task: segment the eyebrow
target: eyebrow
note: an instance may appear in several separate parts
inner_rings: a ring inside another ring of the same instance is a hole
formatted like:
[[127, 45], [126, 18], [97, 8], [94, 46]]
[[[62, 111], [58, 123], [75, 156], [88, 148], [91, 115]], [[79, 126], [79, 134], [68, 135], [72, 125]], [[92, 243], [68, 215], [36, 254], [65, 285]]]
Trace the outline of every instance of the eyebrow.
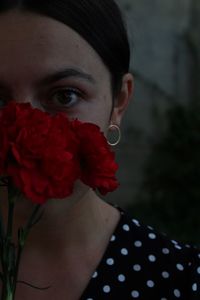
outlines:
[[89, 82], [89, 83], [96, 84], [96, 81], [91, 75], [84, 72], [78, 69], [71, 68], [68, 68], [64, 69], [48, 75], [44, 78], [43, 79], [38, 81], [37, 84], [41, 86], [44, 85], [48, 85], [53, 83], [62, 79], [73, 77], [83, 79]]

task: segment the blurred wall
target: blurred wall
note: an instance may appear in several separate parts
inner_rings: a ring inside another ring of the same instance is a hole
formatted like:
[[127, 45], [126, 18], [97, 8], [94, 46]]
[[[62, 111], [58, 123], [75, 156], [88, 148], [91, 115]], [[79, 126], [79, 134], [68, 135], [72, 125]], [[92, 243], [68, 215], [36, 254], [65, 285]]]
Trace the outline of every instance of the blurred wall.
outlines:
[[[122, 9], [127, 23], [131, 46], [132, 57], [131, 62], [131, 70], [135, 77], [135, 89], [133, 97], [125, 117], [122, 128], [122, 139], [121, 143], [117, 149], [117, 160], [120, 166], [118, 176], [121, 186], [117, 191], [107, 197], [108, 200], [124, 206], [134, 200], [143, 175], [143, 167], [150, 151], [151, 140], [157, 138], [159, 123], [164, 117], [164, 113], [167, 107], [174, 101], [179, 101], [183, 103], [187, 103], [194, 91], [193, 85], [195, 84], [194, 72], [200, 51], [195, 55], [195, 43], [200, 37], [199, 33], [200, 23], [200, 5], [198, 0], [116, 0]], [[200, 46], [199, 40], [196, 44]]]

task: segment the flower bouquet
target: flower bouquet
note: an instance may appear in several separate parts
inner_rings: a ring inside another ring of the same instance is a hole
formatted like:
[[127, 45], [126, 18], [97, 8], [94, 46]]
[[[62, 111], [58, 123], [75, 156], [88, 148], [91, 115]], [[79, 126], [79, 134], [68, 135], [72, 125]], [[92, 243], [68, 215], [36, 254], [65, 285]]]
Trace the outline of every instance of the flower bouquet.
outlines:
[[[79, 180], [93, 189], [98, 191], [104, 194], [117, 188], [118, 184], [114, 174], [117, 170], [117, 165], [114, 160], [114, 154], [110, 149], [104, 136], [97, 125], [90, 123], [84, 123], [77, 120], [69, 120], [64, 113], [59, 113], [53, 116], [38, 109], [34, 109], [27, 103], [16, 104], [13, 100], [0, 111], [0, 186], [8, 191], [6, 199], [1, 199], [1, 208], [7, 200], [7, 218], [6, 223], [0, 212], [0, 259], [1, 267], [0, 278], [2, 283], [1, 300], [14, 300], [17, 284], [20, 280], [18, 273], [20, 260], [27, 237], [31, 229], [40, 219], [46, 202], [50, 199], [62, 199], [70, 196], [73, 192], [74, 183]], [[32, 213], [26, 224], [22, 227], [17, 229], [19, 234], [16, 243], [13, 234], [13, 228], [15, 213], [15, 206], [21, 196], [34, 204]]]

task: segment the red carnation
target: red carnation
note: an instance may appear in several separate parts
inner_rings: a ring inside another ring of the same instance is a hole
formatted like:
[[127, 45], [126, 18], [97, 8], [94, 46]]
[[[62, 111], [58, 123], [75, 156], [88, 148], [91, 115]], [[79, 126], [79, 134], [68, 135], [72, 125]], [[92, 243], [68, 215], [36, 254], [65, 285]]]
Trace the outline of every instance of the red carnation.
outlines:
[[0, 176], [6, 175], [11, 177], [14, 185], [28, 198], [34, 202], [40, 204], [51, 198], [64, 198], [70, 195], [73, 191], [74, 182], [79, 179], [94, 189], [98, 189], [103, 194], [114, 190], [118, 185], [115, 176], [117, 165], [114, 160], [114, 154], [110, 149], [104, 136], [100, 131], [99, 127], [91, 123], [82, 123], [78, 120], [70, 122], [62, 112], [54, 116], [36, 109], [31, 108], [30, 104], [26, 103], [18, 104], [11, 102], [0, 112], [0, 132], [1, 136], [0, 147]]
[[81, 178], [84, 183], [95, 189], [97, 188], [101, 194], [106, 194], [107, 192], [115, 190], [119, 185], [115, 177], [115, 174], [118, 168], [117, 164], [115, 162], [114, 158], [114, 154], [111, 150], [109, 146], [105, 137], [97, 125], [90, 123], [82, 123], [76, 119], [73, 123], [73, 127], [80, 141], [81, 165]]
[[[115, 176], [117, 166], [114, 160], [114, 154], [110, 149], [104, 136], [100, 131], [99, 127], [90, 123], [82, 123], [77, 120], [70, 122], [64, 113], [59, 113], [53, 116], [37, 109], [33, 109], [30, 104], [18, 104], [14, 102], [10, 102], [6, 107], [0, 110], [0, 177], [2, 184], [8, 187], [8, 202], [7, 231], [0, 230], [0, 237], [1, 247], [0, 258], [3, 263], [1, 276], [2, 282], [2, 291], [3, 299], [14, 299], [18, 278], [18, 274], [20, 258], [28, 235], [33, 225], [37, 223], [41, 216], [40, 204], [44, 203], [51, 198], [64, 198], [72, 194], [75, 181], [79, 179], [94, 189], [98, 189], [103, 194], [113, 190], [118, 186]], [[18, 228], [18, 241], [16, 245], [13, 235], [14, 231], [14, 213], [15, 201], [12, 201], [19, 192], [38, 205], [34, 205], [32, 213], [25, 226]], [[2, 224], [4, 220], [0, 220]]]
[[[26, 197], [37, 203], [42, 203], [51, 198], [64, 198], [72, 193], [74, 182], [79, 176], [79, 166], [77, 158], [78, 142], [73, 132], [70, 128], [68, 119], [62, 114], [52, 116], [37, 109], [32, 109], [29, 104], [16, 104], [12, 101], [2, 112], [0, 120], [2, 130], [7, 138], [6, 146], [0, 156], [6, 157], [4, 168], [2, 168], [7, 175], [12, 177], [15, 186], [19, 188]], [[5, 154], [7, 151], [7, 157]]]

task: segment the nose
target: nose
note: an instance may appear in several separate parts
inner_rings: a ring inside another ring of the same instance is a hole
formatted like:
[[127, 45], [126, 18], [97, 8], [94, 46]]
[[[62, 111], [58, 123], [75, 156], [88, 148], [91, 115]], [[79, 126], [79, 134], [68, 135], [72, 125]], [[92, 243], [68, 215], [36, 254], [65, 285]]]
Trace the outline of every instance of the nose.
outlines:
[[28, 97], [18, 97], [11, 100], [14, 101], [17, 103], [31, 103], [29, 104], [33, 107], [31, 108], [36, 108], [42, 110], [43, 110], [43, 109], [40, 103], [32, 98]]
[[26, 91], [22, 89], [17, 90], [13, 91], [12, 96], [12, 101], [15, 101], [17, 103], [30, 103], [34, 108], [36, 105], [34, 100], [34, 96], [32, 92], [30, 91]]
[[9, 86], [9, 100], [18, 103], [30, 103], [33, 108], [35, 108], [42, 109], [40, 100], [40, 96], [37, 90], [31, 85], [28, 83], [27, 85], [25, 78], [22, 80], [17, 80], [17, 78], [14, 80], [12, 80]]
[[14, 102], [15, 101], [17, 103], [31, 103], [33, 98], [32, 94], [30, 90], [30, 89], [25, 88], [25, 86], [17, 86], [19, 85], [15, 83], [15, 86], [10, 88], [10, 96]]

